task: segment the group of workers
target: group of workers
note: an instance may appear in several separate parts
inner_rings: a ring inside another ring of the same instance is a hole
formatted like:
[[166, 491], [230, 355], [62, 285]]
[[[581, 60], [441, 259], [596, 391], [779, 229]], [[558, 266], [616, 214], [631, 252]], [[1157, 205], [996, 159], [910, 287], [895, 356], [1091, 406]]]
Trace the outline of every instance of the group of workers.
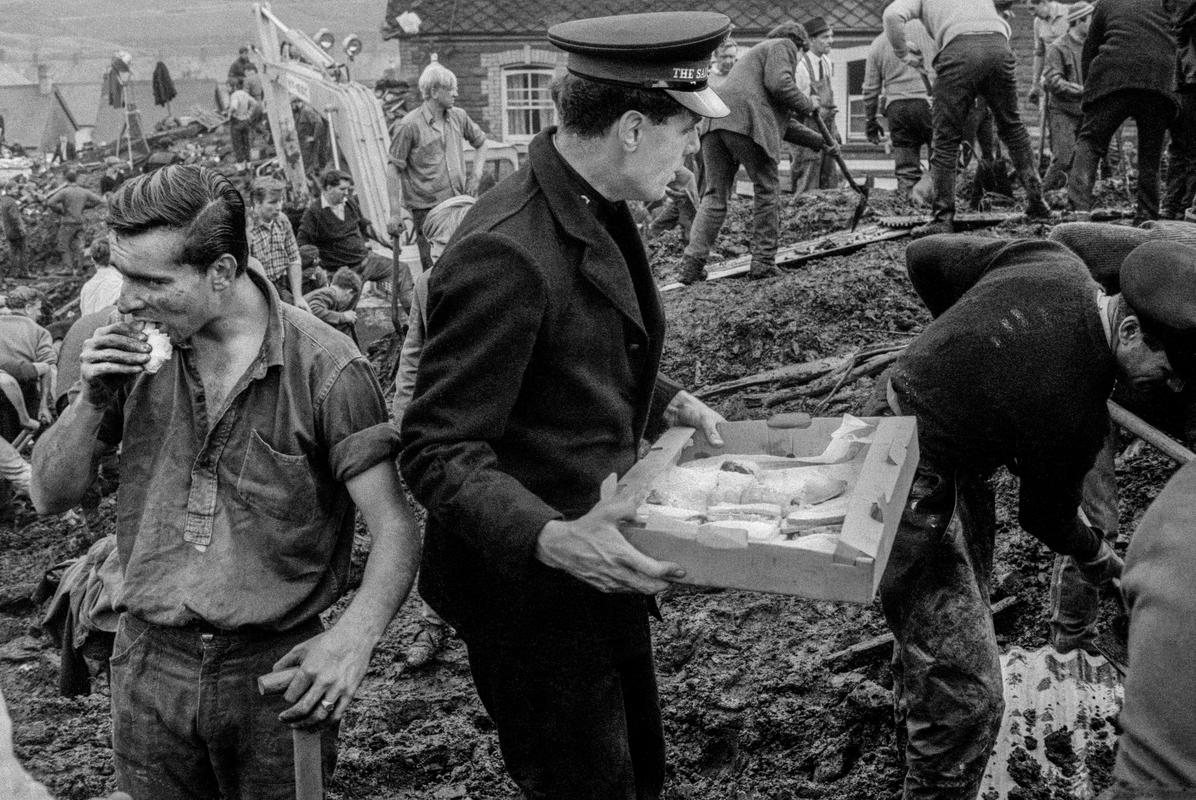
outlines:
[[[379, 380], [352, 341], [303, 310], [302, 240], [359, 278], [397, 266], [371, 262], [345, 174], [331, 172], [295, 234], [277, 211], [279, 186], [256, 186], [249, 205], [228, 179], [202, 166], [170, 166], [123, 183], [108, 200], [108, 259], [120, 278], [114, 309], [80, 345], [78, 379], [59, 418], [35, 445], [29, 491], [39, 512], [61, 512], [81, 502], [106, 451], [120, 448], [117, 547], [123, 573], [111, 683], [116, 781], [132, 798], [294, 797], [291, 726], [320, 730], [326, 768], [335, 763], [337, 727], [367, 671], [371, 653], [417, 577], [428, 614], [461, 634], [477, 693], [495, 725], [506, 768], [525, 798], [660, 798], [666, 777], [666, 750], [648, 623], [656, 595], [685, 571], [637, 552], [618, 529], [636, 514], [636, 497], [599, 498], [602, 481], [632, 467], [642, 438], [663, 425], [687, 425], [717, 448], [721, 416], [660, 372], [665, 314], [629, 202], [657, 202], [700, 148], [704, 187], [687, 256], [697, 274], [738, 164], [773, 190], [780, 141], [802, 141], [821, 156], [835, 142], [809, 136], [828, 108], [794, 77], [805, 68], [811, 88], [826, 80], [813, 39], [831, 31], [786, 22], [737, 61], [714, 91], [707, 65], [731, 29], [724, 14], [694, 11], [577, 20], [551, 26], [548, 40], [568, 54], [567, 71], [553, 87], [559, 122], [531, 140], [526, 166], [475, 200], [460, 141], [483, 145], [480, 129], [454, 108], [455, 78], [432, 69], [420, 83], [425, 102], [402, 118], [390, 156], [396, 191], [391, 236], [427, 239], [426, 260], [405, 307], [406, 338], [392, 418]], [[921, 460], [879, 592], [885, 618], [896, 639], [893, 667], [897, 717], [905, 732], [905, 798], [975, 798], [1002, 714], [1002, 682], [987, 593], [996, 526], [991, 473], [1005, 465], [1019, 478], [1019, 524], [1061, 556], [1052, 594], [1052, 641], [1060, 651], [1091, 646], [1097, 596], [1123, 573], [1108, 506], [1112, 451], [1106, 402], [1116, 386], [1132, 393], [1167, 392], [1196, 377], [1196, 249], [1189, 223], [1132, 228], [1081, 222], [1058, 226], [1047, 241], [979, 238], [950, 234], [954, 183], [924, 237], [906, 250], [910, 281], [935, 317], [878, 384], [870, 413], [916, 417]], [[1152, 659], [1161, 637], [1194, 638], [1183, 569], [1196, 558], [1181, 516], [1148, 513], [1130, 551], [1131, 647], [1125, 731], [1111, 798], [1187, 797], [1196, 790], [1196, 737], [1191, 736], [1186, 661]], [[883, 15], [892, 59], [916, 62], [908, 25], [918, 19], [936, 44], [932, 176], [944, 187], [968, 115], [983, 96], [1038, 211], [1040, 183], [1018, 115], [1007, 26], [988, 0], [895, 0]], [[359, 589], [330, 628], [319, 618], [347, 588], [356, 508], [373, 540]], [[775, 270], [775, 196], [757, 199], [752, 271], [761, 278]], [[150, 372], [152, 327], [170, 335], [174, 355]], [[258, 694], [257, 676], [288, 670], [282, 696]], [[399, 475], [428, 513], [423, 541], [401, 485]]]

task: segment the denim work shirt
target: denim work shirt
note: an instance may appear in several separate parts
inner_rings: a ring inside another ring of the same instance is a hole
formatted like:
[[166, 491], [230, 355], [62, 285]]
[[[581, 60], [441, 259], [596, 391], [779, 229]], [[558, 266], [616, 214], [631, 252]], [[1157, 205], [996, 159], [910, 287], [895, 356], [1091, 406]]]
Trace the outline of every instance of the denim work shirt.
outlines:
[[180, 345], [158, 373], [138, 375], [114, 398], [100, 431], [101, 440], [122, 444], [116, 537], [126, 580], [115, 607], [156, 625], [179, 626], [201, 622], [226, 630], [249, 628], [282, 631], [306, 621], [328, 608], [345, 589], [353, 537], [354, 507], [344, 482], [397, 455], [398, 437], [389, 423], [382, 394], [371, 367], [349, 339], [304, 312], [281, 303], [273, 287], [251, 270], [248, 276], [269, 298], [269, 323], [259, 356], [236, 384], [223, 408], [209, 408], [192, 349]]
[[450, 108], [442, 115], [430, 100], [405, 115], [398, 124], [388, 160], [400, 172], [404, 205], [411, 209], [431, 208], [450, 197], [466, 193], [467, 178], [463, 142], [468, 140], [474, 148], [480, 148], [485, 141], [485, 132], [459, 107]]

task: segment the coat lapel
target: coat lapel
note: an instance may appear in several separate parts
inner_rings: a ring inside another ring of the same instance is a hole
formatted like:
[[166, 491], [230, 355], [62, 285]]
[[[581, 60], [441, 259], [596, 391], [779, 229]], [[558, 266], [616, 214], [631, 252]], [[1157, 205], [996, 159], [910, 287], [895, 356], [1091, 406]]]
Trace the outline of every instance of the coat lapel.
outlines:
[[[567, 234], [581, 243], [584, 248], [579, 268], [587, 280], [623, 315], [646, 335], [645, 321], [631, 278], [631, 271], [637, 269], [647, 270], [646, 256], [629, 212], [622, 203], [619, 208], [620, 222], [618, 227], [635, 240], [627, 243], [629, 251], [637, 256], [638, 264], [626, 264], [621, 250], [587, 206], [587, 200], [575, 190], [574, 181], [566, 171], [562, 160], [551, 142], [551, 130], [536, 137], [531, 144], [529, 155], [532, 169], [553, 213]], [[660, 315], [659, 301], [652, 292], [651, 310], [644, 310], [656, 317]]]

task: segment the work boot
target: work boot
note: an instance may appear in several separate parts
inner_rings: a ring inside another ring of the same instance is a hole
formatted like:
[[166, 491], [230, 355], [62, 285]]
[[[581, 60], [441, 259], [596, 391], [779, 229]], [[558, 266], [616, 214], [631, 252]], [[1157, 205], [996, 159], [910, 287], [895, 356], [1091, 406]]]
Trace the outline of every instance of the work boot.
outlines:
[[749, 280], [758, 280], [779, 277], [783, 275], [783, 271], [773, 263], [752, 262], [748, 275]]
[[404, 659], [409, 669], [417, 669], [427, 665], [444, 646], [447, 638], [447, 626], [440, 624], [422, 623], [419, 631], [404, 651]]
[[934, 191], [932, 202], [932, 220], [927, 224], [915, 227], [911, 232], [911, 237], [916, 239], [935, 234], [947, 234], [955, 232], [954, 220], [955, 212], [955, 176], [953, 170], [941, 168], [931, 165], [931, 173]]
[[706, 280], [707, 274], [702, 261], [696, 258], [689, 256], [683, 256], [679, 269], [678, 281], [684, 285], [688, 285]]

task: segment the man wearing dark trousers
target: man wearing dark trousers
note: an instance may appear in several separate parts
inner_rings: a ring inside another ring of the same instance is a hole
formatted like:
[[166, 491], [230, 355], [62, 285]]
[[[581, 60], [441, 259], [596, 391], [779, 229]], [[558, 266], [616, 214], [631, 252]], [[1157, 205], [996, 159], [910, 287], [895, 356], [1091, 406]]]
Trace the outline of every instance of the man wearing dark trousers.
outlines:
[[983, 97], [991, 111], [1000, 137], [1008, 148], [1013, 165], [1027, 193], [1027, 218], [1044, 219], [1050, 215], [1041, 195], [1041, 185], [1028, 135], [1018, 112], [1019, 101], [1015, 76], [1016, 59], [1009, 45], [1010, 28], [990, 0], [896, 0], [884, 10], [884, 27], [895, 54], [913, 66], [921, 65], [923, 56], [908, 49], [904, 26], [911, 18], [921, 20], [939, 48], [933, 63], [936, 77], [932, 107], [934, 130], [931, 165], [934, 188], [933, 221], [912, 231], [914, 237], [954, 231], [956, 163], [964, 129], [977, 97]]
[[1196, 0], [1177, 0], [1172, 10], [1173, 28], [1177, 39], [1176, 76], [1176, 91], [1178, 110], [1168, 147], [1168, 170], [1165, 193], [1161, 214], [1164, 219], [1181, 219], [1196, 197]]
[[1169, 0], [1102, 0], [1097, 3], [1083, 52], [1084, 89], [1082, 103], [1083, 118], [1068, 183], [1069, 205], [1078, 212], [1090, 212], [1097, 167], [1105, 155], [1111, 137], [1127, 119], [1134, 118], [1138, 134], [1138, 175], [1135, 220], [1159, 218], [1159, 168], [1164, 137], [1176, 113], [1174, 86], [1176, 43], [1166, 5]]
[[1019, 522], [1026, 531], [1057, 552], [1073, 556], [1084, 579], [1096, 587], [1107, 584], [1120, 573], [1120, 558], [1078, 513], [1082, 485], [1109, 428], [1106, 404], [1117, 376], [1138, 386], [1160, 385], [1173, 379], [1176, 363], [1190, 363], [1186, 329], [1196, 326], [1196, 263], [1159, 269], [1143, 264], [1122, 273], [1122, 295], [1104, 295], [1080, 259], [1058, 243], [1033, 240], [1009, 241], [967, 236], [936, 236], [911, 244], [906, 253], [911, 281], [936, 318], [899, 358], [887, 386], [886, 406], [917, 418], [921, 461], [880, 589], [883, 612], [896, 638], [893, 664], [898, 716], [907, 731], [905, 800], [975, 798], [1001, 719], [1003, 702], [999, 655], [990, 612], [988, 591], [995, 532], [994, 492], [988, 478], [1002, 465], [1019, 477]]
[[660, 200], [686, 155], [696, 151], [698, 120], [728, 113], [725, 104], [705, 84], [710, 55], [730, 30], [728, 17], [715, 13], [671, 12], [573, 21], [550, 27], [549, 40], [568, 52], [568, 71], [553, 89], [561, 127], [544, 130], [530, 143], [527, 165], [483, 195], [465, 218], [428, 281], [426, 335], [411, 402], [403, 418], [401, 469], [412, 491], [429, 511], [420, 593], [463, 637], [478, 694], [494, 722], [507, 770], [526, 798], [653, 800], [660, 797], [665, 774], [665, 747], [647, 621], [652, 596], [681, 574], [680, 567], [648, 558], [629, 545], [616, 526], [635, 512], [635, 497], [599, 499], [601, 482], [632, 467], [645, 426], [656, 420], [693, 425], [717, 440], [717, 414], [657, 374], [664, 336], [664, 311], [626, 200]]
[[725, 221], [728, 203], [734, 192], [735, 175], [742, 164], [753, 184], [753, 218], [749, 277], [756, 279], [779, 276], [775, 261], [779, 231], [778, 174], [781, 145], [792, 117], [805, 119], [817, 110], [810, 98], [798, 88], [794, 72], [803, 53], [810, 47], [804, 28], [793, 21], [778, 26], [738, 60], [718, 91], [731, 113], [712, 122], [701, 138], [701, 161], [704, 173], [702, 195], [681, 264], [679, 281], [688, 284], [706, 279], [705, 264]]
[[[933, 134], [932, 115], [929, 101], [932, 91], [930, 78], [923, 68], [915, 68], [896, 56], [886, 35], [882, 32], [876, 36], [870, 45], [866, 60], [863, 93], [867, 139], [874, 144], [880, 144], [884, 131], [878, 119], [882, 96], [884, 100], [884, 116], [887, 120], [893, 149], [898, 193], [907, 196], [922, 176], [921, 149], [925, 145], [929, 157]], [[915, 20], [906, 24], [906, 37], [910, 47], [928, 55], [932, 52], [933, 42], [920, 22]]]

